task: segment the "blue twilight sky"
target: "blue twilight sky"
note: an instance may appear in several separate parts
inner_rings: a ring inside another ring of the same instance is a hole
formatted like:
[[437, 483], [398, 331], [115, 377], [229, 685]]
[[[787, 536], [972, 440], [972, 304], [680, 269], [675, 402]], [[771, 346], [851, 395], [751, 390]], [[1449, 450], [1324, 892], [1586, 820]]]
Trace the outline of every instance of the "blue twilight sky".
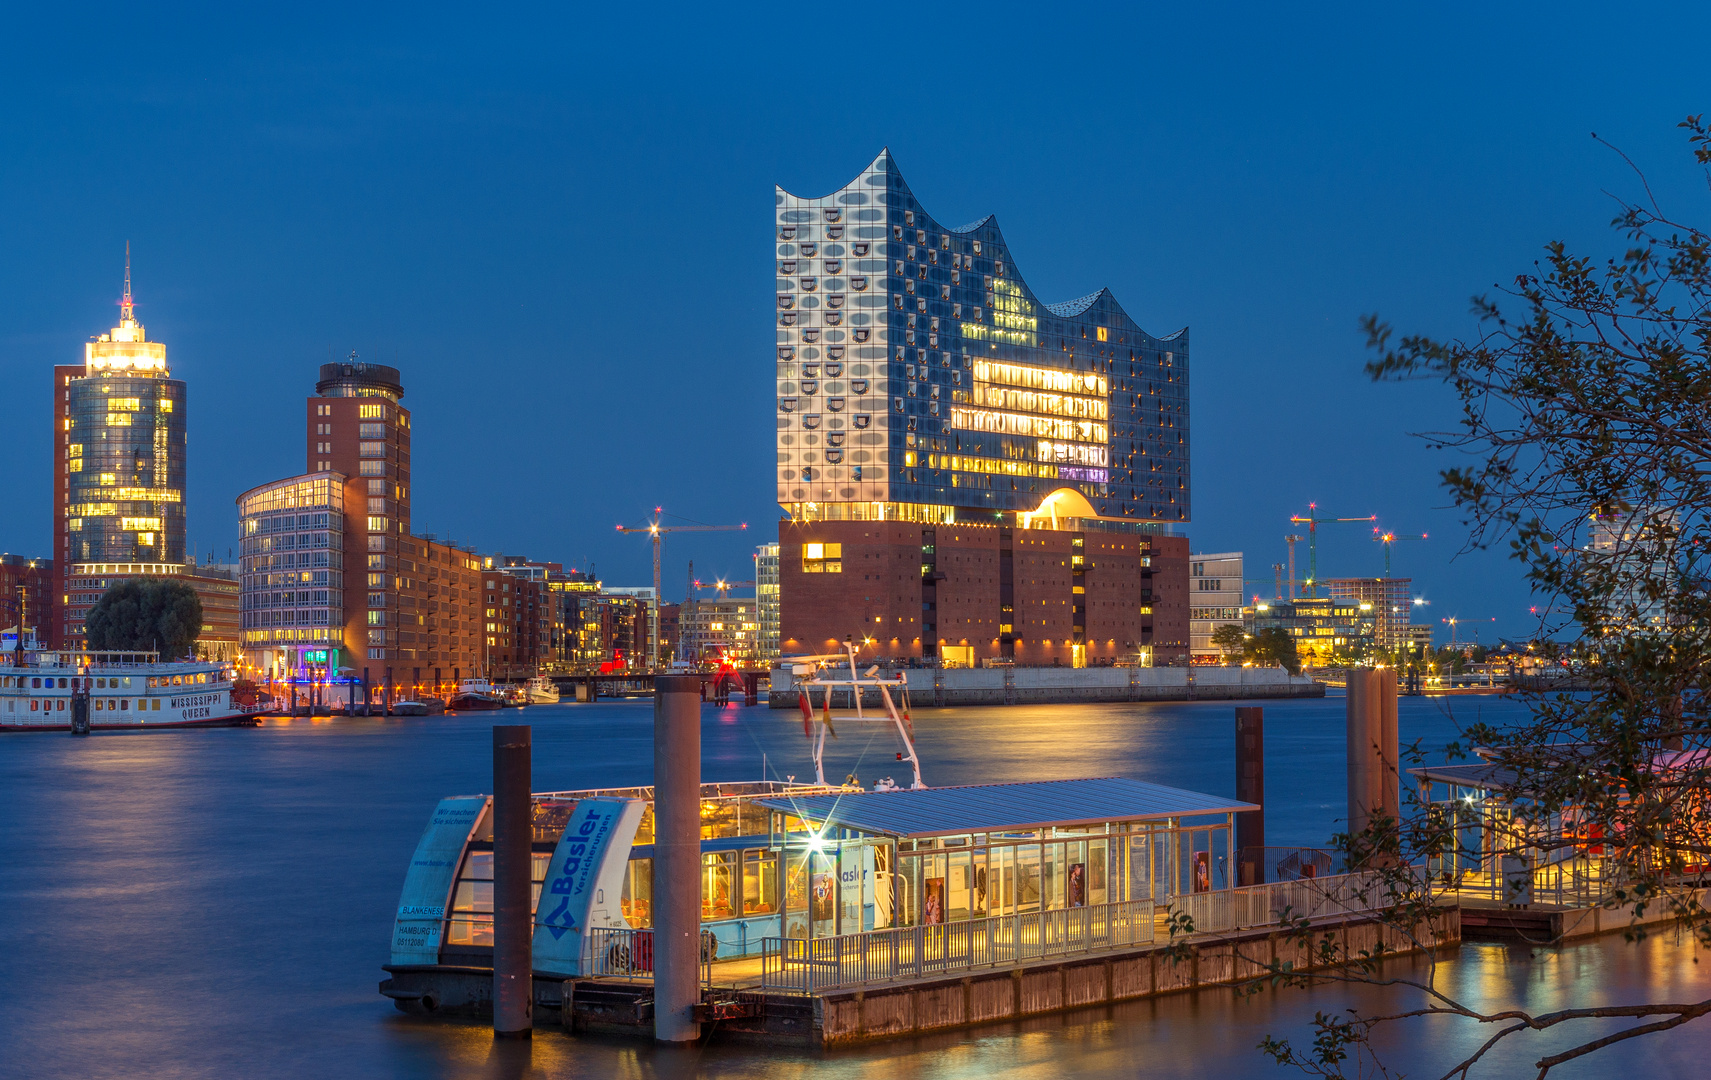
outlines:
[[[131, 240], [140, 316], [190, 390], [190, 538], [204, 553], [234, 546], [234, 495], [303, 468], [302, 404], [320, 362], [352, 352], [402, 368], [415, 421], [415, 524], [493, 550], [589, 565], [612, 583], [646, 583], [648, 545], [613, 530], [656, 506], [698, 522], [750, 522], [749, 534], [694, 534], [667, 542], [667, 597], [679, 597], [688, 557], [702, 576], [749, 577], [749, 546], [776, 534], [772, 473], [772, 184], [811, 196], [843, 184], [888, 144], [917, 196], [947, 222], [998, 214], [1023, 276], [1049, 301], [1107, 287], [1153, 333], [1192, 327], [1193, 546], [1247, 552], [1250, 591], [1268, 592], [1292, 511], [1367, 516], [1431, 539], [1396, 546], [1396, 574], [1412, 574], [1432, 620], [1457, 614], [1483, 638], [1527, 632], [1529, 597], [1513, 567], [1495, 554], [1454, 559], [1464, 533], [1434, 482], [1444, 459], [1405, 434], [1454, 420], [1440, 389], [1367, 383], [1358, 316], [1377, 311], [1408, 331], [1468, 333], [1468, 297], [1525, 269], [1553, 237], [1600, 255], [1614, 249], [1609, 193], [1638, 190], [1624, 163], [1588, 138], [1596, 130], [1644, 166], [1671, 209], [1693, 217], [1704, 194], [1674, 123], [1711, 105], [1700, 53], [1711, 10], [1690, 4], [1643, 14], [1602, 5], [1033, 5], [956, 5], [240, 6], [31, 5], [9, 12], [0, 62], [0, 370], [8, 466], [0, 476], [0, 550], [45, 554], [51, 541], [50, 370], [115, 321], [124, 241]], [[1325, 530], [1319, 575], [1379, 574], [1382, 556], [1363, 525]]]

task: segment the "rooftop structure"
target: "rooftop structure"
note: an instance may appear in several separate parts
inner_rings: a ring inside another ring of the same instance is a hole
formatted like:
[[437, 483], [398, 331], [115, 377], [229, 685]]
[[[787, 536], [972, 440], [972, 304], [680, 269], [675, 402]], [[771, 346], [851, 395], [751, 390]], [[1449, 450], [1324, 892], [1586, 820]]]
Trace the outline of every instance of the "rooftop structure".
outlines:
[[1203, 815], [1219, 815], [1259, 809], [1252, 804], [1136, 780], [1112, 777], [1099, 778], [814, 795], [758, 800], [762, 806], [788, 813], [821, 828], [832, 826], [897, 838], [922, 838], [995, 832], [1083, 829], [1112, 822], [1142, 822]]

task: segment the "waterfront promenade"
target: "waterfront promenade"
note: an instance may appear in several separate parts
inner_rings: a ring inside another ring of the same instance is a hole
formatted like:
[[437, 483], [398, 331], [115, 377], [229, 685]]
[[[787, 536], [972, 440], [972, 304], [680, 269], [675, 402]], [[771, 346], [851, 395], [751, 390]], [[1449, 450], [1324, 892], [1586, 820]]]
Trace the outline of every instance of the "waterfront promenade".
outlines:
[[[543, 1030], [531, 1047], [495, 1047], [487, 1026], [417, 1022], [375, 995], [403, 871], [434, 799], [489, 787], [488, 728], [496, 721], [534, 724], [536, 788], [570, 788], [650, 779], [652, 705], [642, 702], [552, 706], [473, 717], [282, 720], [252, 729], [91, 737], [36, 735], [0, 739], [0, 781], [18, 810], [0, 839], [0, 893], [10, 900], [0, 939], [4, 955], [0, 1077], [570, 1077], [646, 1076], [829, 1077], [1270, 1076], [1254, 1045], [1264, 1033], [1303, 1037], [1315, 1011], [1400, 1001], [1394, 993], [1330, 985], [1236, 1001], [1227, 989], [1172, 996], [811, 1057], [803, 1053], [722, 1046], [680, 1052]], [[1233, 790], [1231, 705], [1223, 702], [921, 711], [915, 717], [928, 784], [1118, 774], [1224, 794]], [[1532, 957], [1524, 950], [1468, 945], [1440, 966], [1439, 978], [1482, 1001], [1575, 1002], [1711, 993], [1711, 977], [1666, 935], [1637, 948], [1613, 936]], [[1267, 702], [1268, 833], [1275, 844], [1323, 843], [1342, 811], [1343, 700]], [[704, 710], [705, 778], [731, 780], [777, 775], [808, 771], [800, 724], [765, 708]], [[1625, 1064], [1643, 1074], [1690, 1075], [1711, 1040], [1691, 1027], [1627, 1050]], [[1440, 744], [1455, 735], [1436, 700], [1403, 699], [1402, 738]], [[1481, 1032], [1442, 1024], [1398, 1030], [1402, 1051], [1428, 1056], [1460, 1049]], [[866, 756], [858, 739], [843, 738], [826, 763], [870, 781], [895, 765], [883, 740]], [[1450, 703], [1459, 711], [1519, 708], [1517, 703], [1483, 697]], [[1603, 1075], [1592, 1066], [1563, 1076]]]

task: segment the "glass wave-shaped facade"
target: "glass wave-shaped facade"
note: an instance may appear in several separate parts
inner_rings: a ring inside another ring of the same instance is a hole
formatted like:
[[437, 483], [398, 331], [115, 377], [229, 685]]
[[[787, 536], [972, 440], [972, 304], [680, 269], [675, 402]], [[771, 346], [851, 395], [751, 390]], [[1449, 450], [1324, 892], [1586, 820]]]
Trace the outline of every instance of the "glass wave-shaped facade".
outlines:
[[776, 188], [777, 488], [779, 502], [794, 518], [899, 518], [935, 521], [998, 519], [1037, 511], [1049, 494], [1068, 487], [1082, 494], [1100, 518], [1166, 523], [1189, 521], [1188, 330], [1160, 339], [1139, 328], [1106, 289], [1067, 303], [1043, 304], [1023, 280], [994, 217], [955, 229], [942, 225], [920, 206], [886, 150], [849, 185], [821, 198], [802, 198]]

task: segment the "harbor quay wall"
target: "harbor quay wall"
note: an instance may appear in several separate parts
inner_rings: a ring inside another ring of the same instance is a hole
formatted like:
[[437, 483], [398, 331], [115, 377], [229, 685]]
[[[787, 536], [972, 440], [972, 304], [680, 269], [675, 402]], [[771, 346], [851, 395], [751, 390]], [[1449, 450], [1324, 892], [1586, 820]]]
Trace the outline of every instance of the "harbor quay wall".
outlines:
[[[809, 995], [711, 989], [703, 992], [709, 1009], [718, 1001], [727, 1018], [718, 1019], [715, 1038], [725, 1041], [832, 1048], [1024, 1018], [1230, 984], [1263, 975], [1271, 962], [1291, 962], [1297, 971], [1330, 968], [1378, 951], [1395, 956], [1456, 946], [1461, 938], [1460, 910], [1453, 908], [1412, 937], [1370, 918], [1328, 922], [1316, 927], [1311, 949], [1272, 927], [1200, 939], [1175, 954], [1164, 944], [1041, 961], [909, 982], [821, 992]], [[575, 1032], [653, 1037], [652, 983], [563, 978], [536, 973], [533, 982], [533, 1025]], [[396, 965], [379, 988], [402, 1012], [425, 1017], [491, 1019], [493, 975], [489, 969]], [[1335, 960], [1321, 963], [1319, 948], [1328, 937]]]
[[[1141, 701], [1236, 700], [1325, 696], [1325, 685], [1305, 676], [1291, 676], [1283, 668], [1186, 667], [1154, 668], [993, 667], [989, 668], [905, 668], [910, 703], [917, 707], [1024, 704], [1060, 704]], [[772, 669], [768, 701], [770, 708], [798, 708], [799, 684], [785, 663]], [[853, 708], [852, 692], [847, 689], [833, 693], [833, 708]], [[862, 707], [881, 707], [878, 689], [863, 691]], [[821, 694], [815, 693], [814, 707], [821, 707]]]
[[814, 1043], [829, 1048], [930, 1033], [1231, 984], [1264, 975], [1272, 961], [1292, 962], [1296, 970], [1333, 967], [1375, 952], [1381, 943], [1386, 954], [1400, 956], [1460, 944], [1459, 910], [1449, 908], [1438, 925], [1425, 928], [1414, 938], [1374, 920], [1353, 921], [1315, 929], [1316, 943], [1330, 937], [1338, 960], [1322, 965], [1296, 940], [1274, 929], [1237, 933], [1191, 945], [1184, 955], [1159, 946], [1071, 959], [1057, 958], [1037, 964], [896, 985], [820, 993], [814, 999]]
[[[1461, 907], [1464, 936], [1467, 940], [1535, 944], [1540, 942], [1563, 943], [1583, 940], [1615, 932], [1631, 933], [1674, 922], [1677, 917], [1668, 903], [1651, 903], [1644, 914], [1636, 917], [1630, 904], [1608, 909], [1596, 904], [1583, 907], [1559, 907], [1547, 904], [1516, 906], [1496, 902], [1463, 900]], [[1711, 889], [1696, 889], [1685, 895], [1701, 907], [1711, 905]]]

